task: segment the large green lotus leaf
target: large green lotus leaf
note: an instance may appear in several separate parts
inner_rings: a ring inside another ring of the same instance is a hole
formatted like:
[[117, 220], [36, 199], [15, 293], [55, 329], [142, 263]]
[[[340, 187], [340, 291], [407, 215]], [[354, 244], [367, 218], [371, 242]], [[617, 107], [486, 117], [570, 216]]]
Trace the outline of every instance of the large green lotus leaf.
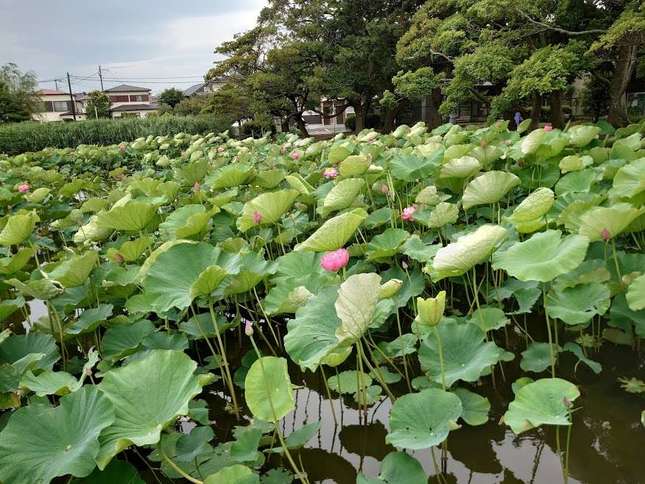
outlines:
[[588, 284], [582, 284], [572, 287], [561, 289], [553, 287], [546, 296], [545, 308], [550, 317], [559, 319], [569, 325], [580, 325], [589, 323], [594, 316], [605, 314], [609, 308], [610, 304], [610, 294], [609, 287], [601, 283], [596, 282]]
[[32, 332], [24, 335], [12, 335], [0, 342], [0, 363], [6, 363], [14, 365], [18, 364], [22, 360], [27, 361], [31, 355], [39, 355], [38, 361], [34, 367], [41, 369], [52, 369], [53, 365], [60, 357], [58, 348], [52, 335]]
[[150, 203], [130, 200], [122, 204], [117, 203], [107, 212], [103, 212], [98, 215], [97, 224], [99, 228], [111, 229], [125, 231], [138, 232], [144, 229], [153, 219], [157, 212], [156, 207]]
[[510, 275], [522, 281], [534, 281], [547, 282], [553, 280], [559, 275], [573, 270], [579, 266], [585, 258], [589, 242], [587, 237], [579, 235], [572, 235], [562, 238], [560, 230], [547, 230], [547, 231], [535, 234], [529, 239], [523, 242], [516, 242], [503, 252], [496, 252], [493, 256], [493, 269], [503, 269]]
[[154, 332], [154, 326], [149, 320], [142, 320], [135, 323], [110, 327], [105, 333], [102, 340], [102, 355], [105, 359], [116, 360], [136, 352], [146, 337]]
[[24, 283], [17, 279], [14, 278], [4, 281], [18, 290], [22, 296], [28, 296], [35, 299], [50, 300], [63, 293], [64, 289], [59, 283], [49, 279], [29, 280], [25, 283]]
[[432, 174], [439, 166], [443, 158], [444, 152], [443, 148], [435, 150], [430, 156], [425, 157], [412, 155], [398, 154], [390, 161], [390, 170], [393, 177], [403, 181], [413, 181], [419, 179], [425, 178]]
[[132, 262], [137, 261], [148, 248], [152, 245], [153, 241], [152, 237], [148, 236], [144, 236], [133, 240], [129, 240], [123, 243], [117, 250], [112, 248], [108, 249], [108, 257], [114, 261], [121, 261]]
[[390, 452], [384, 459], [381, 465], [381, 471], [378, 478], [370, 478], [361, 473], [358, 474], [356, 484], [427, 484], [428, 479], [422, 466], [415, 458], [403, 452]]
[[24, 247], [19, 249], [17, 253], [9, 257], [0, 258], [0, 274], [5, 275], [11, 275], [22, 269], [31, 259], [33, 257], [35, 250], [29, 247]]
[[74, 479], [74, 484], [145, 484], [138, 474], [136, 467], [128, 462], [117, 460], [113, 460], [104, 471], [95, 468], [94, 472], [85, 478], [78, 480]]
[[562, 350], [558, 345], [541, 342], [531, 342], [526, 350], [521, 353], [522, 357], [520, 364], [521, 369], [526, 372], [532, 372], [539, 373], [544, 371], [552, 365], [555, 361], [552, 362], [552, 355], [554, 360], [557, 360], [557, 354]]
[[363, 273], [350, 276], [341, 284], [335, 304], [336, 314], [342, 323], [335, 333], [340, 341], [356, 341], [366, 332], [373, 320], [376, 310], [376, 306], [379, 299], [379, 291], [381, 283], [381, 276], [375, 273]]
[[352, 152], [354, 148], [353, 144], [347, 141], [342, 141], [335, 144], [329, 149], [328, 158], [329, 162], [335, 164], [341, 162], [349, 156]]
[[348, 178], [340, 181], [328, 192], [323, 201], [321, 210], [323, 217], [334, 211], [342, 210], [346, 208], [350, 207], [365, 185], [365, 181], [360, 178]]
[[333, 251], [343, 247], [348, 240], [353, 236], [355, 232], [367, 216], [367, 212], [362, 209], [358, 208], [351, 211], [340, 214], [326, 221], [308, 238], [303, 242], [295, 246], [294, 250], [298, 251], [303, 250], [317, 252]]
[[609, 318], [609, 325], [629, 330], [633, 327], [634, 333], [640, 337], [645, 339], [645, 309], [635, 311], [629, 308], [625, 294], [619, 294], [613, 298]]
[[557, 378], [545, 378], [526, 385], [519, 389], [503, 417], [503, 421], [510, 426], [514, 433], [518, 434], [541, 425], [561, 425], [566, 426], [571, 425], [570, 412], [570, 407], [573, 401], [579, 397], [580, 393], [575, 385], [565, 380]]
[[237, 294], [245, 293], [253, 288], [265, 277], [272, 272], [272, 264], [266, 261], [261, 254], [254, 252], [248, 252], [233, 255], [225, 254], [221, 261], [224, 268], [233, 268], [229, 272], [237, 271], [230, 278], [223, 290], [223, 294], [227, 296]]
[[253, 174], [252, 166], [245, 163], [232, 163], [219, 169], [211, 175], [206, 178], [205, 183], [211, 186], [212, 189], [217, 190], [235, 187], [243, 184], [249, 180]]
[[542, 129], [536, 129], [520, 140], [520, 149], [523, 155], [535, 153], [537, 151], [544, 139], [546, 132]]
[[339, 166], [339, 171], [341, 176], [346, 177], [360, 176], [367, 171], [370, 165], [370, 157], [363, 155], [351, 155], [341, 162]]
[[510, 321], [501, 309], [494, 307], [481, 307], [474, 311], [470, 318], [469, 322], [476, 325], [485, 332], [501, 328], [510, 323]]
[[98, 253], [94, 251], [90, 250], [81, 255], [74, 255], [67, 258], [58, 264], [51, 270], [44, 268], [48, 273], [48, 278], [56, 281], [66, 288], [72, 288], [80, 286], [86, 283], [89, 276], [98, 261]]
[[319, 293], [309, 299], [306, 305], [299, 308], [294, 319], [290, 319], [287, 324], [288, 333], [284, 337], [285, 348], [291, 359], [297, 364], [314, 372], [325, 358], [339, 347], [339, 342], [336, 336], [336, 331], [340, 326], [341, 322], [336, 313], [335, 304], [338, 292], [337, 285], [321, 289]]
[[56, 395], [65, 395], [73, 392], [80, 388], [79, 381], [72, 375], [66, 372], [56, 372], [49, 370], [45, 370], [37, 375], [34, 375], [30, 370], [20, 379], [20, 386], [34, 392], [37, 396]]
[[[252, 227], [260, 225], [270, 225], [278, 221], [291, 207], [296, 199], [301, 194], [296, 190], [289, 189], [272, 192], [263, 193], [252, 200], [244, 204], [241, 216], [237, 219], [237, 226], [241, 232], [245, 232]], [[255, 222], [254, 217], [260, 220]]]
[[632, 281], [629, 286], [627, 290], [626, 296], [626, 300], [629, 307], [632, 311], [637, 311], [645, 309], [645, 273]]
[[311, 195], [314, 190], [313, 186], [308, 182], [298, 173], [294, 173], [285, 177], [286, 182], [288, 183], [290, 187], [296, 190], [301, 194], [307, 196]]
[[95, 330], [99, 326], [101, 322], [106, 321], [112, 314], [113, 308], [113, 304], [101, 304], [94, 308], [89, 308], [83, 311], [81, 315], [74, 321], [65, 327], [65, 333], [75, 335], [91, 332]]
[[363, 388], [370, 386], [373, 381], [371, 376], [365, 373], [355, 370], [348, 370], [332, 376], [327, 379], [327, 384], [330, 389], [340, 394], [352, 394], [359, 391], [359, 377], [360, 379], [360, 387]]
[[87, 242], [96, 241], [101, 241], [109, 237], [113, 233], [113, 229], [100, 226], [98, 215], [93, 215], [86, 224], [80, 227], [73, 237], [73, 242], [80, 245]]
[[631, 198], [645, 191], [645, 158], [640, 158], [620, 168], [616, 173], [613, 180], [613, 186], [609, 193], [610, 197], [615, 199], [624, 198]]
[[514, 187], [520, 184], [520, 179], [514, 174], [503, 171], [489, 171], [475, 178], [466, 187], [462, 199], [462, 203], [464, 210], [479, 205], [495, 203], [499, 201]]
[[35, 212], [27, 212], [29, 213], [12, 215], [7, 219], [6, 223], [0, 232], [0, 245], [5, 246], [18, 245], [30, 237], [38, 221], [40, 220], [38, 216]]
[[569, 136], [570, 143], [575, 146], [580, 147], [586, 146], [588, 144], [599, 135], [601, 129], [596, 126], [575, 125], [569, 128], [566, 132]]
[[554, 194], [552, 190], [545, 187], [540, 187], [529, 195], [514, 209], [510, 219], [515, 224], [528, 222], [543, 217], [552, 208], [554, 201]]
[[177, 239], [186, 239], [197, 235], [203, 232], [206, 228], [210, 219], [210, 214], [203, 205], [195, 204], [191, 204], [180, 207], [169, 215], [164, 222], [159, 225], [159, 230], [162, 238], [166, 240]]
[[418, 235], [415, 234], [410, 236], [402, 246], [402, 252], [409, 257], [419, 262], [426, 263], [431, 261], [442, 246], [439, 244], [425, 244]]
[[557, 183], [555, 187], [555, 192], [558, 197], [570, 193], [589, 192], [593, 184], [598, 180], [599, 176], [598, 172], [592, 168], [588, 168], [583, 170], [569, 173], [563, 176]]
[[584, 169], [589, 166], [593, 165], [593, 157], [586, 155], [581, 156], [575, 155], [571, 155], [563, 157], [559, 164], [559, 167], [562, 173], [564, 174], [569, 172], [580, 171]]
[[454, 242], [438, 250], [432, 262], [430, 273], [433, 280], [437, 281], [446, 277], [460, 276], [476, 265], [487, 260], [493, 252], [498, 244], [504, 240], [507, 234], [506, 228], [496, 225], [487, 224], [479, 227], [471, 233], [461, 236]]
[[95, 458], [99, 452], [99, 433], [114, 422], [115, 414], [110, 401], [94, 386], [86, 386], [80, 390], [62, 398], [58, 407], [30, 406], [17, 410], [11, 417], [0, 435], [0, 480], [8, 484], [20, 484], [47, 483], [59, 476], [71, 475], [77, 477], [84, 477], [90, 474], [96, 466]]
[[504, 153], [501, 147], [491, 144], [483, 146], [477, 146], [470, 151], [470, 155], [478, 159], [483, 167], [488, 168], [495, 161], [501, 157]]
[[25, 300], [21, 295], [13, 299], [7, 299], [0, 301], [0, 323], [7, 319], [10, 316], [25, 305]]
[[215, 473], [210, 475], [204, 480], [204, 484], [259, 484], [260, 482], [259, 476], [248, 467], [240, 464], [235, 464], [228, 466], [221, 469]]
[[295, 408], [295, 403], [292, 386], [289, 377], [287, 359], [268, 356], [257, 359], [250, 367], [245, 380], [245, 400], [254, 417], [269, 422], [277, 422]]
[[283, 181], [285, 177], [285, 173], [282, 169], [276, 168], [274, 169], [263, 170], [256, 174], [255, 178], [253, 179], [253, 183], [264, 189], [272, 189], [279, 185]]
[[471, 156], [463, 156], [461, 157], [452, 159], [448, 161], [441, 166], [439, 177], [442, 178], [466, 178], [475, 175], [482, 167], [478, 159]]
[[459, 216], [459, 205], [447, 202], [439, 202], [432, 210], [428, 219], [427, 224], [430, 228], [440, 228], [446, 225], [457, 223], [456, 222]]
[[[475, 382], [482, 376], [489, 373], [490, 367], [501, 361], [511, 361], [514, 354], [507, 352], [490, 341], [485, 341], [486, 335], [478, 326], [470, 323], [461, 324], [457, 323], [443, 323], [436, 327], [441, 339], [444, 359], [444, 376], [446, 385], [450, 386], [457, 381]], [[435, 381], [442, 381], [439, 348], [435, 334], [429, 334], [421, 345], [419, 351], [419, 362], [426, 373]]]
[[370, 260], [386, 259], [395, 255], [410, 235], [407, 231], [400, 229], [389, 228], [382, 233], [373, 237], [368, 244], [367, 249], [367, 259]]
[[603, 197], [598, 194], [591, 194], [572, 193], [558, 197], [555, 205], [556, 210], [561, 210], [557, 219], [557, 223], [564, 226], [570, 233], [577, 233], [580, 227], [580, 219], [582, 215], [592, 208], [597, 206], [603, 201]]
[[170, 350], [151, 350], [145, 356], [122, 367], [108, 371], [99, 386], [102, 393], [111, 401], [115, 411], [114, 423], [100, 436], [101, 449], [96, 460], [100, 469], [104, 469], [115, 455], [131, 445], [143, 446], [155, 444], [159, 441], [162, 429], [172, 422], [178, 416], [188, 414], [188, 403], [202, 391], [202, 387], [211, 381], [210, 374], [194, 375], [197, 364], [182, 352]]
[[210, 296], [220, 285], [229, 273], [223, 268], [218, 265], [211, 265], [205, 269], [200, 273], [195, 281], [191, 286], [190, 293], [191, 298], [195, 298], [201, 296]]
[[458, 388], [452, 391], [452, 392], [458, 396], [461, 402], [463, 410], [461, 417], [468, 425], [475, 426], [482, 425], [488, 422], [488, 416], [491, 406], [489, 400], [476, 393], [470, 391], [464, 388]]
[[280, 278], [266, 296], [263, 302], [263, 308], [267, 314], [272, 315], [290, 313], [294, 313], [302, 306], [306, 304], [313, 295], [306, 286], [302, 285], [301, 282], [293, 278]]
[[200, 152], [196, 151], [191, 154], [191, 163], [184, 164], [174, 169], [174, 178], [180, 183], [185, 186], [192, 186], [197, 182], [201, 182], [208, 172], [209, 168], [208, 160], [204, 159], [199, 159]]
[[418, 393], [407, 394], [397, 399], [391, 408], [389, 421], [390, 431], [386, 437], [386, 442], [400, 448], [415, 450], [426, 449], [441, 443], [447, 438], [451, 429], [456, 427], [456, 423], [463, 411], [461, 401], [457, 395], [435, 388], [430, 388]]
[[[578, 358], [578, 363], [583, 363], [589, 367], [595, 374], [599, 374], [602, 370], [602, 365], [599, 363], [587, 357], [584, 352], [580, 345], [572, 342], [567, 342], [564, 346], [563, 350], [574, 354]], [[577, 369], [577, 363], [573, 370]]]
[[609, 237], [613, 238], [620, 234], [629, 226], [632, 221], [645, 212], [645, 207], [641, 208], [637, 208], [627, 203], [619, 203], [608, 207], [594, 207], [587, 211], [581, 216], [580, 221], [579, 233], [587, 237], [592, 241], [603, 240], [603, 234], [608, 233]]
[[[219, 266], [220, 250], [212, 245], [205, 243], [193, 243], [184, 241], [171, 246], [157, 255], [147, 271], [143, 283], [146, 302], [152, 310], [158, 313], [163, 313], [173, 308], [184, 309], [188, 307], [194, 298], [201, 294], [200, 291], [223, 269], [228, 267], [220, 267], [214, 270], [213, 266]], [[209, 270], [205, 276], [200, 276], [205, 270]]]

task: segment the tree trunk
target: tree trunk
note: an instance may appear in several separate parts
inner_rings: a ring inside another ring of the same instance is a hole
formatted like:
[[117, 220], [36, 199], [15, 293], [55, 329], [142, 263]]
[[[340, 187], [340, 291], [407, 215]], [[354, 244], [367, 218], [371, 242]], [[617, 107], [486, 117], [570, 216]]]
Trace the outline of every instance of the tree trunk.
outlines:
[[542, 112], [542, 96], [535, 94], [532, 100], [532, 106], [530, 115], [531, 121], [530, 129], [536, 129], [539, 125]]
[[363, 105], [362, 101], [359, 101], [354, 104], [355, 116], [355, 132], [357, 133], [365, 128], [366, 120], [366, 112]]
[[306, 125], [302, 117], [302, 113], [296, 113], [295, 118], [298, 128], [302, 137], [308, 137], [309, 135], [307, 130]]
[[625, 45], [618, 48], [615, 71], [609, 87], [609, 106], [608, 121], [614, 126], [619, 127], [626, 126], [629, 122], [627, 108], [627, 101], [625, 93], [632, 76], [637, 60], [638, 47], [633, 45]]
[[442, 101], [442, 97], [441, 88], [435, 88], [430, 96], [426, 96], [426, 106], [425, 121], [429, 129], [433, 129], [437, 127], [442, 124], [441, 114], [439, 112], [439, 107]]
[[395, 120], [397, 115], [400, 110], [400, 102], [393, 109], [389, 109], [385, 111], [383, 122], [383, 133], [390, 133], [394, 128]]
[[551, 117], [551, 121], [553, 128], [563, 129], [564, 125], [564, 120], [562, 108], [562, 95], [561, 91], [556, 91], [551, 93], [550, 98]]
[[285, 133], [287, 133], [291, 130], [290, 129], [289, 117], [285, 117], [287, 118], [281, 120], [281, 131]]

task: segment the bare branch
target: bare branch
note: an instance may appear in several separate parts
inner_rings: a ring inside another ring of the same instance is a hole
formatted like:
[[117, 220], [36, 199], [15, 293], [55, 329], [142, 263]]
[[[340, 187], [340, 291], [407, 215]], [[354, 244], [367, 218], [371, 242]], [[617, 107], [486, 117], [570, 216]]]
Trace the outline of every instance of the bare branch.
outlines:
[[582, 31], [573, 31], [567, 30], [557, 26], [552, 25], [533, 19], [530, 15], [523, 11], [517, 8], [517, 12], [523, 17], [533, 24], [567, 35], [572, 36], [576, 36], [594, 34], [603, 34], [607, 31], [603, 29], [593, 29]]

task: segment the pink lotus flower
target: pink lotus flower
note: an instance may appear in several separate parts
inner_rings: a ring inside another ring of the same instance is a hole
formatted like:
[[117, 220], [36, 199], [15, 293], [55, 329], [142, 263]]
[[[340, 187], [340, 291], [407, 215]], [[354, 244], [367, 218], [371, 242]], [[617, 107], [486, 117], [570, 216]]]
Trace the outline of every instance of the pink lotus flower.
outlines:
[[323, 176], [328, 179], [333, 179], [337, 177], [338, 173], [337, 169], [333, 167], [329, 167], [329, 168], [324, 169]]
[[546, 123], [543, 129], [545, 130], [543, 131], [552, 131], [553, 129], [552, 124], [550, 123]]
[[252, 336], [254, 332], [252, 324], [253, 324], [251, 320], [246, 320], [245, 322], [244, 331], [245, 335], [250, 337], [251, 336]]
[[401, 216], [401, 219], [405, 221], [409, 221], [413, 220], [413, 214], [414, 214], [416, 210], [416, 206], [412, 205], [403, 209]]
[[255, 211], [253, 214], [253, 223], [257, 225], [261, 223], [262, 219], [263, 218], [261, 213], [259, 211]]
[[23, 183], [18, 186], [18, 191], [21, 193], [25, 193], [29, 192], [30, 188], [30, 185], [27, 183]]
[[221, 146], [217, 148], [217, 152], [220, 153], [222, 153], [227, 149], [223, 146]]
[[127, 144], [123, 143], [122, 143], [120, 144], [119, 145], [119, 149], [121, 153], [123, 153], [125, 152], [127, 148]]
[[301, 158], [301, 153], [298, 151], [294, 151], [292, 152], [291, 152], [290, 156], [292, 159], [297, 161], [298, 160]]
[[201, 188], [201, 184], [200, 183], [196, 181], [193, 186], [192, 189], [194, 193], [200, 192]]
[[349, 261], [350, 256], [348, 251], [344, 248], [341, 248], [335, 251], [325, 253], [321, 260], [320, 264], [323, 269], [329, 272], [336, 272], [347, 265]]
[[611, 238], [611, 234], [607, 228], [603, 228], [600, 235], [604, 241], [609, 241]]

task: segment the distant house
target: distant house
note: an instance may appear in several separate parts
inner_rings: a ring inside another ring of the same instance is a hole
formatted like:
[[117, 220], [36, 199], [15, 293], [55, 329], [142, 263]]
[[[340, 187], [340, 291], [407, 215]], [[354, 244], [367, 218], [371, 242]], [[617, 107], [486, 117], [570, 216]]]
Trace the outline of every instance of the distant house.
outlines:
[[152, 102], [151, 90], [147, 88], [139, 87], [123, 84], [104, 90], [110, 99], [111, 105], [110, 110], [113, 118], [128, 117], [145, 117], [158, 110], [159, 106]]
[[[69, 94], [62, 91], [48, 89], [44, 89], [36, 92], [41, 102], [41, 111], [33, 115], [34, 120], [42, 122], [65, 121], [73, 119], [72, 110], [73, 105]], [[85, 118], [82, 100], [76, 95], [74, 95], [74, 105], [77, 115], [77, 119], [83, 119]]]
[[212, 79], [202, 83], [196, 84], [183, 91], [184, 97], [189, 97], [207, 95], [215, 92], [221, 88], [225, 83], [226, 85], [227, 80], [223, 78], [219, 78], [215, 79]]

